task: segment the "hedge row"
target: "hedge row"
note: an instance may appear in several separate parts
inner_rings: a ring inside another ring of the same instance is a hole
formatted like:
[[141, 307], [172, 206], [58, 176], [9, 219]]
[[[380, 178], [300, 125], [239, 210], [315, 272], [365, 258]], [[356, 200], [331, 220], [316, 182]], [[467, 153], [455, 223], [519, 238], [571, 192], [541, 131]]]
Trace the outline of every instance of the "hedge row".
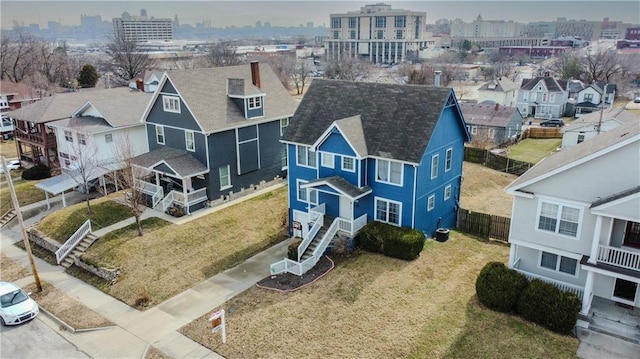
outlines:
[[526, 319], [559, 333], [569, 333], [575, 325], [581, 305], [580, 299], [573, 293], [563, 292], [554, 285], [537, 279], [529, 282], [525, 276], [499, 262], [489, 262], [481, 271], [476, 282], [476, 292], [481, 303], [493, 310], [504, 312], [514, 312]]
[[407, 260], [412, 260], [418, 257], [424, 246], [425, 237], [423, 233], [418, 230], [394, 226], [373, 220], [363, 227], [359, 233], [360, 247], [367, 251], [381, 253], [387, 256]]

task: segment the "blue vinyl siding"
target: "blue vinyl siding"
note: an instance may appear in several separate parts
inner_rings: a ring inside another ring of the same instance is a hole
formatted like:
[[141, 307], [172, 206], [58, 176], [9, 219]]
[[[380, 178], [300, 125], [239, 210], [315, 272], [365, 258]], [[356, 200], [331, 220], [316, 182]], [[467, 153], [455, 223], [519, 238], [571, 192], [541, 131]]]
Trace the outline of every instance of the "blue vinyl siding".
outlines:
[[152, 107], [145, 121], [148, 123], [156, 123], [162, 125], [175, 127], [195, 131], [202, 131], [201, 127], [193, 117], [182, 99], [180, 99], [180, 113], [165, 112], [163, 108], [162, 96], [165, 94], [174, 96], [178, 96], [176, 92], [168, 81], [167, 81]]
[[[334, 129], [332, 133], [325, 139], [319, 147], [319, 151], [334, 153], [334, 164], [333, 168], [329, 168], [321, 166], [321, 158], [319, 158], [319, 173], [318, 178], [322, 178], [337, 175], [342, 177], [351, 183], [358, 185], [358, 172], [360, 164], [358, 160], [355, 158], [356, 154], [348, 143], [337, 129]], [[342, 156], [345, 155], [354, 159], [355, 172], [342, 171]]]
[[372, 195], [367, 196], [367, 204], [368, 208], [367, 213], [371, 219], [375, 219], [375, 208], [374, 197], [377, 197], [402, 203], [401, 224], [404, 227], [411, 227], [413, 214], [413, 187], [415, 172], [414, 166], [407, 164], [403, 164], [403, 179], [402, 186], [398, 186], [390, 184], [382, 183], [376, 181], [376, 159], [367, 159], [367, 185], [371, 187], [373, 191]]
[[[156, 125], [152, 123], [147, 123], [147, 134], [149, 146], [149, 151], [152, 151], [164, 146], [170, 147], [182, 150], [186, 150], [186, 145], [185, 130], [177, 128], [164, 127], [164, 134], [165, 144], [163, 145], [157, 143], [156, 134]], [[207, 165], [206, 142], [206, 136], [203, 134], [198, 132], [194, 132], [194, 136], [195, 152], [191, 152], [194, 157], [206, 166]]]

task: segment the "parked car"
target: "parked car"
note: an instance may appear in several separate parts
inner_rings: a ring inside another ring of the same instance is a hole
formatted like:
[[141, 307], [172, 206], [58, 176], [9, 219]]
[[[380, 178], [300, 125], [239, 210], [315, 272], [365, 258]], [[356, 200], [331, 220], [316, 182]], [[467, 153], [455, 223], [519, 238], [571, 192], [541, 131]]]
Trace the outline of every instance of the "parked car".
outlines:
[[540, 126], [545, 127], [560, 127], [564, 126], [564, 124], [563, 120], [558, 118], [554, 119], [553, 118], [551, 119], [540, 122]]
[[640, 96], [636, 96], [633, 101], [635, 102], [633, 103], [640, 103]]
[[[7, 162], [6, 161], [7, 168], [10, 172], [11, 171], [21, 168], [21, 164], [19, 160], [12, 160]], [[4, 167], [0, 165], [0, 174], [4, 173]]]
[[13, 283], [7, 282], [0, 282], [0, 322], [2, 326], [9, 325], [15, 325], [23, 323], [32, 319], [39, 313], [39, 308], [36, 302], [21, 288]]

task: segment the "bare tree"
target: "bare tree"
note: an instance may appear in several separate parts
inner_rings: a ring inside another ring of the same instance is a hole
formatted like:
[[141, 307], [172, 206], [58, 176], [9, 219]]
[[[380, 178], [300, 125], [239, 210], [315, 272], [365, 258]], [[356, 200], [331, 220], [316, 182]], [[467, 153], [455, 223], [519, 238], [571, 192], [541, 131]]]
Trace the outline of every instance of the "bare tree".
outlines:
[[[71, 165], [63, 171], [72, 178], [81, 188], [84, 195], [87, 208], [87, 212], [90, 216], [92, 212], [90, 202], [90, 187], [89, 182], [99, 176], [101, 172], [98, 161], [98, 149], [92, 136], [77, 130], [80, 128], [75, 128], [71, 133], [73, 141], [60, 149], [61, 156], [69, 156]], [[78, 119], [71, 119], [72, 127], [75, 127]]]
[[12, 38], [3, 39], [2, 49], [3, 55], [1, 60], [2, 62], [3, 79], [5, 78], [12, 82], [16, 83], [20, 82], [27, 76], [33, 73], [34, 69], [34, 48], [37, 41], [35, 37], [29, 34], [23, 32], [19, 32]]
[[236, 50], [227, 43], [221, 42], [208, 47], [208, 51], [206, 57], [209, 67], [217, 67], [238, 65], [242, 63], [242, 59], [236, 55]]
[[346, 59], [328, 61], [325, 71], [325, 77], [332, 79], [338, 79], [354, 81], [361, 81], [369, 77], [371, 70], [371, 64], [354, 58], [344, 58]]
[[555, 57], [551, 65], [550, 64], [550, 69], [556, 73], [558, 77], [564, 80], [571, 79], [569, 78], [577, 79], [581, 78], [583, 71], [582, 66], [579, 59], [572, 54], [568, 53], [562, 53]]
[[147, 52], [138, 50], [138, 41], [127, 38], [122, 34], [113, 38], [107, 45], [105, 51], [112, 61], [113, 69], [114, 74], [123, 82], [129, 81], [145, 70], [153, 68], [155, 61], [151, 58]]
[[290, 75], [291, 71], [290, 66], [292, 66], [292, 61], [289, 60], [290, 58], [284, 55], [279, 55], [275, 56], [263, 56], [259, 58], [259, 62], [264, 62], [269, 64], [271, 68], [276, 74], [285, 88], [289, 91], [291, 88], [291, 79]]
[[305, 59], [294, 61], [294, 64], [292, 68], [291, 78], [296, 88], [298, 94], [303, 94], [305, 86], [310, 74], [311, 70], [311, 65]]
[[115, 147], [115, 161], [119, 164], [120, 170], [112, 173], [111, 176], [117, 187], [123, 188], [122, 192], [125, 205], [127, 205], [135, 219], [137, 228], [138, 236], [142, 236], [143, 232], [141, 220], [142, 215], [146, 209], [146, 194], [143, 192], [144, 184], [141, 180], [150, 173], [143, 168], [135, 165], [133, 159], [133, 147], [128, 137], [126, 136], [119, 141]]
[[617, 75], [623, 72], [624, 68], [618, 60], [618, 57], [615, 51], [605, 51], [592, 54], [590, 53], [583, 57], [582, 60], [583, 71], [585, 72], [584, 80], [588, 82], [600, 81], [608, 83]]

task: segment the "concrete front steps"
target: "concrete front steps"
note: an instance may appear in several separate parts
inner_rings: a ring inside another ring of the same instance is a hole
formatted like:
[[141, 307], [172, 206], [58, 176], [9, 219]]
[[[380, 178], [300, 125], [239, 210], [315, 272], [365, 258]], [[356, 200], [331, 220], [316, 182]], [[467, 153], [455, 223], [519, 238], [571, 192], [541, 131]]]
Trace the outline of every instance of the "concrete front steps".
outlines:
[[0, 227], [3, 227], [14, 218], [17, 216], [15, 209], [11, 209], [11, 210], [4, 214], [0, 220]]
[[90, 233], [85, 236], [71, 252], [65, 257], [63, 261], [60, 265], [67, 268], [71, 267], [74, 263], [76, 258], [77, 258], [85, 252], [89, 246], [98, 239], [94, 234]]

